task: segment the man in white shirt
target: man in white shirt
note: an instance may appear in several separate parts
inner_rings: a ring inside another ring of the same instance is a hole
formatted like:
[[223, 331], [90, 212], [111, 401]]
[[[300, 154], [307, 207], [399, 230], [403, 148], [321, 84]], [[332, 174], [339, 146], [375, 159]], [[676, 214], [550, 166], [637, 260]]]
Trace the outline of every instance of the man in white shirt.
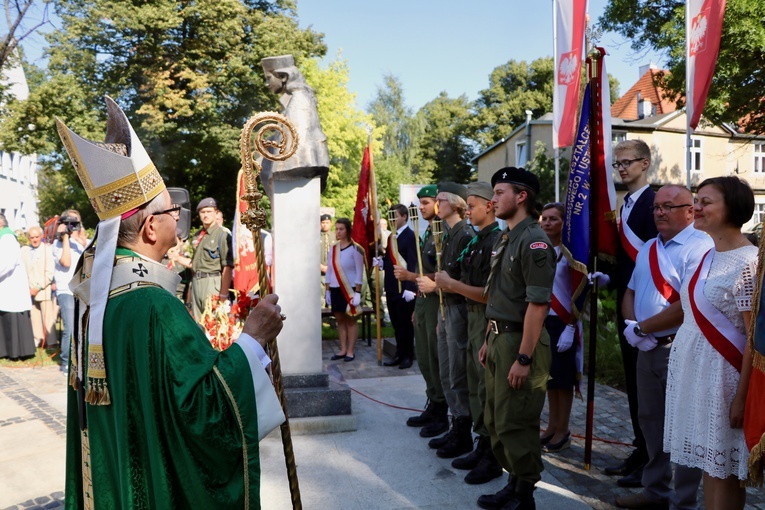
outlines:
[[63, 212], [59, 218], [57, 229], [57, 239], [53, 245], [53, 254], [55, 263], [54, 280], [56, 287], [56, 294], [64, 327], [61, 340], [61, 364], [60, 369], [64, 374], [68, 374], [70, 346], [74, 323], [74, 298], [69, 286], [79, 260], [88, 244], [88, 240], [81, 222], [81, 217], [78, 211], [69, 209]]
[[683, 280], [693, 274], [704, 255], [713, 245], [711, 237], [693, 227], [693, 196], [689, 190], [679, 185], [666, 185], [657, 192], [654, 199], [653, 214], [659, 236], [645, 244], [638, 253], [634, 270], [623, 299], [622, 310], [626, 326], [624, 334], [628, 342], [639, 350], [637, 362], [637, 392], [640, 428], [644, 435], [649, 459], [642, 472], [643, 491], [617, 498], [616, 505], [622, 508], [668, 508], [671, 500], [673, 509], [697, 509], [696, 496], [701, 476], [701, 470], [679, 466], [675, 466], [674, 493], [670, 487], [672, 472], [669, 453], [663, 453], [663, 438], [668, 359], [674, 337], [684, 317], [679, 294]]

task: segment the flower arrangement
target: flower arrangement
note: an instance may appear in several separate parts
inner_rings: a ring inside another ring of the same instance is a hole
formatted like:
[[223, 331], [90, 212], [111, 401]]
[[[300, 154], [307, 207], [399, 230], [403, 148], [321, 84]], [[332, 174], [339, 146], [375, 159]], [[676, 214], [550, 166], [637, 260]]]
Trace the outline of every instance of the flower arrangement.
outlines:
[[205, 308], [202, 314], [201, 323], [206, 335], [215, 349], [222, 351], [229, 347], [236, 339], [242, 331], [245, 322], [252, 308], [257, 305], [258, 297], [243, 293], [235, 292], [236, 300], [232, 303], [227, 300], [220, 300], [216, 294], [206, 300]]

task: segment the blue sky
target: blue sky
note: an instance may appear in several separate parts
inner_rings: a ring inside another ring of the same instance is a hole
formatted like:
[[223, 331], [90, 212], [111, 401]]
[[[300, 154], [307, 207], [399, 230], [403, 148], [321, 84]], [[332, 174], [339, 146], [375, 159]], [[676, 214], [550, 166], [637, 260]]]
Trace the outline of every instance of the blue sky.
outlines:
[[[327, 59], [334, 60], [340, 50], [342, 58], [348, 61], [350, 74], [349, 89], [357, 94], [357, 107], [364, 109], [374, 97], [384, 74], [391, 73], [401, 80], [408, 105], [416, 110], [445, 90], [453, 98], [465, 93], [473, 101], [481, 89], [488, 88], [490, 71], [511, 59], [530, 61], [540, 57], [551, 56], [553, 51], [552, 24], [552, 0], [474, 0], [470, 2], [445, 0], [297, 0], [299, 24], [323, 33], [328, 48]], [[659, 54], [635, 55], [628, 41], [613, 33], [602, 34], [600, 44], [610, 53], [606, 61], [607, 70], [619, 80], [622, 94], [639, 78], [638, 66], [651, 62], [662, 64]], [[590, 0], [589, 13], [595, 22], [604, 10], [607, 0]]]

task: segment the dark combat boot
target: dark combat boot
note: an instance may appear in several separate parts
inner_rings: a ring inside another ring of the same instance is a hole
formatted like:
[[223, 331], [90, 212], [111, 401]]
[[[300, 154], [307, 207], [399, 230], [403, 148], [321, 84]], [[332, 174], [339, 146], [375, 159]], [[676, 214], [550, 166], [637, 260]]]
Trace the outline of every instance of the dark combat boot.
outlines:
[[453, 458], [471, 452], [473, 448], [472, 422], [469, 416], [460, 416], [454, 420], [452, 437], [447, 443], [437, 450], [437, 455], [442, 458]]
[[500, 510], [513, 499], [517, 479], [514, 475], [509, 475], [507, 485], [495, 494], [489, 494], [480, 496], [477, 501], [477, 505], [481, 508], [489, 510]]
[[536, 510], [535, 499], [534, 501], [533, 493], [535, 489], [535, 485], [534, 483], [522, 480], [518, 480], [516, 484], [515, 490], [511, 499], [501, 510]]
[[[428, 442], [428, 446], [433, 449], [438, 449], [446, 445], [450, 441], [452, 437], [455, 433], [455, 420], [456, 419], [452, 418], [451, 423], [451, 428], [448, 427], [448, 420], [447, 423], [447, 432], [443, 436], [432, 439]], [[424, 437], [424, 433], [428, 432], [431, 427], [435, 427], [436, 422], [432, 422], [431, 424], [425, 427], [420, 431], [420, 435]]]
[[[422, 427], [419, 434], [424, 438], [429, 438], [438, 436], [449, 430], [448, 406], [445, 402], [435, 404], [432, 417], [430, 422]], [[438, 448], [441, 446], [430, 446], [433, 448]]]
[[476, 439], [476, 448], [466, 456], [455, 459], [451, 464], [454, 469], [471, 470], [477, 467], [484, 455], [488, 447], [490, 450], [490, 441], [488, 437], [480, 436]]
[[438, 404], [430, 401], [428, 401], [424, 411], [419, 415], [408, 418], [406, 422], [407, 426], [414, 427], [422, 427], [429, 424], [437, 414], [436, 407], [437, 409]]
[[502, 476], [503, 470], [496, 459], [490, 446], [485, 452], [477, 467], [471, 470], [464, 478], [465, 482], [472, 485], [483, 484], [501, 476]]

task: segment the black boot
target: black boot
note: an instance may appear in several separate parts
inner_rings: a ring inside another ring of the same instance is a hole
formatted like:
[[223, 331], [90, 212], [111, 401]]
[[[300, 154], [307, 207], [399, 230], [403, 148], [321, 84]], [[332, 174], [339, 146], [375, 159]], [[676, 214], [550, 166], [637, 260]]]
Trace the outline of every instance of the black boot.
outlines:
[[535, 501], [533, 496], [533, 492], [535, 489], [535, 484], [524, 480], [518, 480], [515, 489], [514, 493], [511, 499], [501, 510], [536, 510]]
[[412, 427], [422, 427], [430, 423], [434, 415], [435, 403], [428, 401], [424, 410], [420, 415], [409, 417], [406, 422], [406, 425]]
[[477, 501], [477, 505], [481, 508], [489, 510], [498, 510], [512, 500], [514, 495], [517, 478], [512, 475], [509, 475], [507, 485], [495, 494], [489, 494], [480, 496]]
[[[438, 449], [442, 447], [448, 443], [451, 439], [455, 432], [454, 419], [452, 419], [452, 424], [451, 428], [449, 428], [447, 419], [446, 426], [447, 432], [443, 436], [432, 439], [428, 442], [428, 446], [434, 449]], [[420, 436], [426, 437], [424, 434], [429, 432], [431, 429], [435, 429], [436, 424], [442, 422], [434, 422], [429, 425], [423, 428], [420, 432]]]
[[[420, 430], [420, 437], [427, 438], [435, 437], [449, 430], [448, 406], [445, 402], [437, 404], [430, 422]], [[433, 448], [438, 448], [441, 446], [430, 446]]]
[[490, 447], [485, 453], [478, 466], [469, 472], [464, 479], [467, 484], [483, 484], [501, 476], [503, 472], [503, 470], [494, 456], [494, 455]]
[[453, 427], [454, 432], [451, 438], [447, 443], [437, 450], [437, 455], [442, 458], [453, 458], [471, 452], [473, 448], [472, 423], [470, 417], [462, 416], [455, 419]]
[[464, 457], [456, 458], [451, 464], [454, 469], [471, 470], [478, 466], [487, 449], [490, 449], [490, 441], [488, 437], [480, 436], [476, 439], [477, 444], [475, 450]]

